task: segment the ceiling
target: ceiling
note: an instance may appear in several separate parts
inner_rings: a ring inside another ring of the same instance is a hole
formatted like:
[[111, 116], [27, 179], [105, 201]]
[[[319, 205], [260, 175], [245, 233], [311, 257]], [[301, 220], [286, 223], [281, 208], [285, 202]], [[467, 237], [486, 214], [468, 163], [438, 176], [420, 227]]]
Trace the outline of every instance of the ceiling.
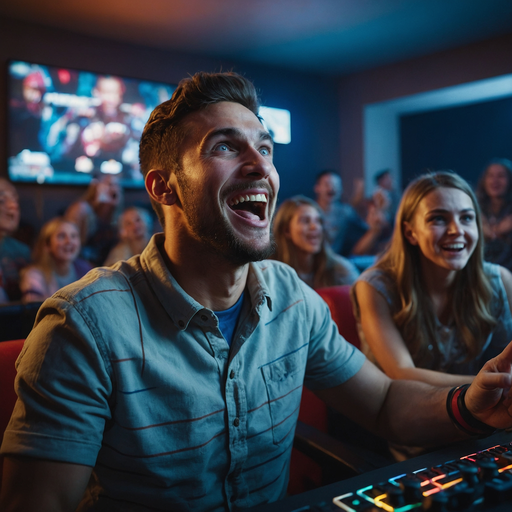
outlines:
[[289, 69], [342, 75], [459, 46], [512, 32], [512, 0], [85, 0], [3, 0], [0, 4], [0, 15], [78, 33], [147, 46], [270, 65]]

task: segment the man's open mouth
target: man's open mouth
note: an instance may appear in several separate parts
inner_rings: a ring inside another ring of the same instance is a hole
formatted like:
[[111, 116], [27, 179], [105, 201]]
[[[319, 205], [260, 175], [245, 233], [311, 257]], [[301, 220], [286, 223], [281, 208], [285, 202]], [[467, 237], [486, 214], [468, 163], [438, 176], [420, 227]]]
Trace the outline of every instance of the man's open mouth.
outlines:
[[266, 195], [261, 193], [255, 194], [241, 194], [233, 197], [228, 203], [229, 207], [239, 215], [246, 218], [251, 218], [251, 216], [257, 216], [260, 220], [264, 220], [266, 216], [266, 210], [268, 199]]

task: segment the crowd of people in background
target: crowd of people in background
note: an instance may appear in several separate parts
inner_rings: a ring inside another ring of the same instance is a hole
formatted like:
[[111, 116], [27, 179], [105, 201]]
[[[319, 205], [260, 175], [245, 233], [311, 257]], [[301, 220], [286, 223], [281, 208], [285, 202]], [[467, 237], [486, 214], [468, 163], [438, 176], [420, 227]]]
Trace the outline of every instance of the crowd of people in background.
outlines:
[[114, 175], [106, 175], [92, 181], [82, 198], [71, 204], [61, 216], [52, 218], [43, 225], [32, 248], [15, 238], [20, 222], [20, 208], [18, 194], [15, 187], [7, 180], [0, 177], [0, 304], [12, 302], [42, 302], [63, 287], [81, 278], [92, 268], [98, 266], [109, 266], [141, 253], [153, 233], [153, 217], [148, 209], [135, 206], [124, 207], [122, 188]]
[[[20, 219], [18, 195], [14, 186], [6, 179], [0, 179], [0, 303], [19, 301], [42, 301], [64, 286], [80, 278], [91, 268], [102, 265], [107, 266], [141, 253], [153, 233], [154, 218], [148, 209], [135, 206], [125, 207], [122, 188], [114, 175], [105, 175], [92, 181], [82, 198], [71, 204], [61, 216], [45, 222], [32, 248], [15, 238]], [[374, 190], [370, 196], [365, 195], [364, 181], [356, 178], [352, 196], [348, 202], [342, 202], [343, 185], [340, 175], [335, 170], [324, 170], [317, 175], [313, 190], [316, 201], [304, 196], [296, 196], [282, 202], [274, 221], [275, 252], [273, 258], [291, 265], [306, 283], [314, 288], [355, 283], [360, 273], [376, 264], [379, 269], [389, 259], [391, 239], [396, 239], [395, 218], [402, 196], [396, 188], [390, 168], [374, 174]], [[512, 270], [512, 164], [508, 159], [494, 158], [486, 165], [475, 192], [481, 212], [481, 236], [485, 260]]]

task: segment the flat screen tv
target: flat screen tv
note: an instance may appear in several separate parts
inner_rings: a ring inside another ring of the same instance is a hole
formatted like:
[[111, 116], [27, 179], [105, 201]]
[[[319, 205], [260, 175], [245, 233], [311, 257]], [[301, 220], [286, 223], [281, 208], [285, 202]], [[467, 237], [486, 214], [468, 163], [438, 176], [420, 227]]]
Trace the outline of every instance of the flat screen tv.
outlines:
[[136, 188], [145, 186], [138, 162], [138, 144], [144, 125], [152, 110], [160, 103], [170, 98], [176, 86], [143, 80], [95, 73], [79, 70], [19, 61], [10, 61], [8, 67], [8, 174], [13, 182], [78, 185], [88, 184], [92, 178], [105, 174], [118, 174], [123, 187]]

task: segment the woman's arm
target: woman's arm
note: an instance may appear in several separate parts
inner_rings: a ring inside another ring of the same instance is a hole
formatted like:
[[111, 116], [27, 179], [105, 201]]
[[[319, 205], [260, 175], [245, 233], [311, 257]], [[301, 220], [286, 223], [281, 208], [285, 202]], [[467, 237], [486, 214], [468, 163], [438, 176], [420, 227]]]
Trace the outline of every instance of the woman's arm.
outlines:
[[392, 318], [390, 309], [384, 298], [368, 282], [360, 281], [355, 284], [355, 291], [359, 305], [361, 326], [366, 340], [379, 365], [388, 376], [394, 379], [402, 379], [417, 380], [436, 386], [455, 386], [472, 382], [474, 376], [464, 375], [455, 375], [416, 367], [409, 351], [403, 339]]

